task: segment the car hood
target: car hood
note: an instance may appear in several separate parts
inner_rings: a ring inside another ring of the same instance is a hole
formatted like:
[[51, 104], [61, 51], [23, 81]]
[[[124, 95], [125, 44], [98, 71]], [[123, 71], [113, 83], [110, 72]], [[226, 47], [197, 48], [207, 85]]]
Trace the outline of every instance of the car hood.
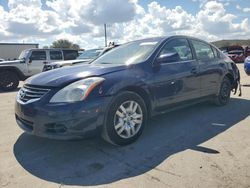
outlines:
[[25, 84], [35, 85], [39, 86], [56, 87], [60, 87], [65, 86], [75, 81], [85, 78], [95, 76], [100, 76], [106, 74], [123, 70], [127, 68], [127, 66], [125, 65], [119, 65], [121, 66], [113, 65], [106, 65], [108, 64], [102, 65], [92, 65], [86, 64], [88, 65], [83, 65], [77, 66], [67, 67], [46, 72], [41, 73], [31, 77], [25, 81]]
[[11, 61], [2, 61], [0, 62], [0, 66], [5, 66], [9, 65], [20, 64], [20, 60], [15, 60]]

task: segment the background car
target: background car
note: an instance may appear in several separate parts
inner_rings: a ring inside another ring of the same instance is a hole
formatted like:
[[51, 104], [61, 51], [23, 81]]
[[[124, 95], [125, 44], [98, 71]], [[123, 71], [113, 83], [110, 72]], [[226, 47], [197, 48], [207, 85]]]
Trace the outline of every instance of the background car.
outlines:
[[48, 64], [44, 65], [43, 72], [59, 68], [67, 66], [71, 66], [81, 64], [87, 64], [89, 63], [98, 57], [104, 54], [114, 48], [120, 45], [115, 45], [108, 47], [104, 48], [92, 49], [83, 51], [77, 59], [73, 60], [65, 61], [61, 61]]
[[60, 61], [47, 64], [45, 64], [43, 68], [43, 72], [58, 68], [64, 67], [66, 66], [70, 66], [81, 63], [88, 63], [94, 59], [99, 56], [103, 49], [93, 49], [89, 50], [86, 50], [79, 55], [81, 56], [79, 56], [74, 60]]
[[245, 59], [246, 55], [245, 57], [245, 51], [243, 47], [241, 46], [227, 46], [229, 47], [224, 47], [220, 48], [221, 51], [229, 57], [236, 63], [243, 63]]
[[244, 69], [246, 73], [246, 74], [250, 76], [250, 56], [248, 56], [245, 60], [244, 65]]
[[70, 67], [42, 73], [29, 78], [17, 94], [15, 106], [16, 123], [29, 134], [57, 139], [69, 139], [89, 137], [97, 134], [101, 135], [108, 142], [115, 145], [127, 145], [138, 139], [142, 133], [148, 118], [157, 115], [188, 105], [209, 100], [220, 106], [228, 104], [236, 78], [234, 72], [237, 73], [232, 66], [234, 62], [222, 53], [214, 46], [202, 40], [185, 36], [172, 36], [146, 39], [135, 41], [122, 45], [99, 57], [90, 64]]
[[9, 91], [14, 90], [18, 87], [19, 83], [19, 81], [23, 81], [27, 78], [31, 76], [39, 73], [42, 72], [43, 68], [44, 65], [52, 62], [66, 60], [70, 60], [74, 59], [78, 56], [78, 52], [77, 50], [69, 49], [29, 49], [22, 51], [22, 52], [17, 60], [9, 61], [4, 61], [0, 62], [0, 89], [5, 91]]

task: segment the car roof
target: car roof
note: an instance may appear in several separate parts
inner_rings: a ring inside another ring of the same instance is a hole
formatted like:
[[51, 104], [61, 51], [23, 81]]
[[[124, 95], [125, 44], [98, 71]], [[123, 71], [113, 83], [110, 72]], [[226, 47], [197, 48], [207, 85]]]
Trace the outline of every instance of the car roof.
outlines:
[[53, 48], [45, 49], [33, 48], [29, 48], [31, 49], [26, 49], [23, 51], [27, 51], [32, 50], [33, 51], [34, 50], [39, 51], [43, 51], [47, 50], [48, 51], [57, 50], [70, 51], [79, 51], [75, 49], [63, 48]]

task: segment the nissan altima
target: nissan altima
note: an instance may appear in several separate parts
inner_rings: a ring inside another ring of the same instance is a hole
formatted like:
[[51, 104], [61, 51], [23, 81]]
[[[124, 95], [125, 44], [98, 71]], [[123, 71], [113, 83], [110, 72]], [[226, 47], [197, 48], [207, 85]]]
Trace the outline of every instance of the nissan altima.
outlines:
[[42, 73], [29, 78], [17, 94], [15, 106], [15, 115], [17, 124], [26, 132], [33, 135], [57, 139], [74, 139], [88, 137], [99, 133], [106, 141], [116, 145], [126, 145], [135, 141], [142, 133], [148, 118], [187, 104], [191, 104], [211, 99], [216, 105], [225, 105], [229, 102], [231, 91], [235, 85], [236, 77], [232, 65], [232, 61], [213, 45], [196, 38], [184, 36], [172, 36], [146, 39], [130, 42], [120, 46], [98, 58], [90, 64], [65, 68]]

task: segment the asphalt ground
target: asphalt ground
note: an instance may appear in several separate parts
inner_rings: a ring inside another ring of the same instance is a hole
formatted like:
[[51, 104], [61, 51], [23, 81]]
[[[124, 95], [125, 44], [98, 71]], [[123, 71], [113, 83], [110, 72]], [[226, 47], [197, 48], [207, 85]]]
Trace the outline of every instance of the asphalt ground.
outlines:
[[14, 115], [14, 105], [16, 92], [0, 93], [0, 187], [36, 188], [81, 186], [100, 187], [124, 187], [128, 188], [139, 187], [196, 187], [209, 188], [214, 187], [250, 188], [250, 86], [250, 78], [243, 72], [243, 64], [238, 64], [242, 74], [243, 96], [232, 95], [232, 99], [227, 106], [217, 107], [209, 103], [200, 104], [162, 115], [151, 119], [139, 140], [134, 144], [124, 147], [117, 147], [107, 144], [99, 138], [77, 141], [61, 141], [46, 139], [28, 135], [17, 126]]

